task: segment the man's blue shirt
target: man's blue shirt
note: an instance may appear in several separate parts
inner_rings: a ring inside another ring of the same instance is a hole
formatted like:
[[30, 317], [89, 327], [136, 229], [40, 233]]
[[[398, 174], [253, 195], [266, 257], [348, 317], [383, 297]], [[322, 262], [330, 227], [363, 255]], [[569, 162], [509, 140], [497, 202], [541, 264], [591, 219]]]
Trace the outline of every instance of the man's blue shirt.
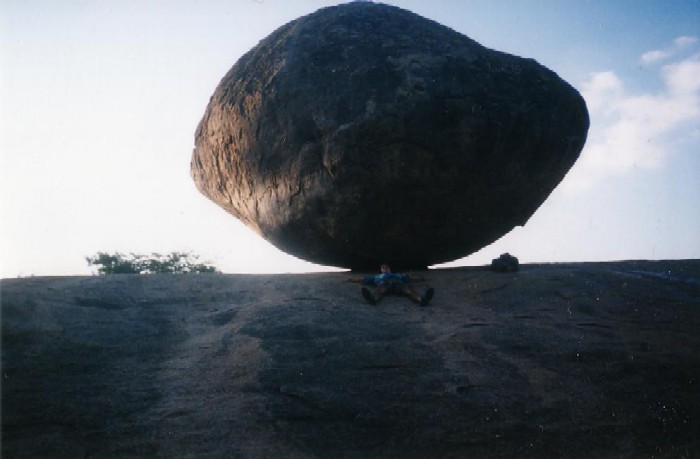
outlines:
[[410, 281], [410, 277], [406, 274], [392, 273], [381, 273], [381, 274], [366, 276], [363, 281], [363, 284], [368, 285], [380, 286], [385, 283], [400, 282], [406, 283]]

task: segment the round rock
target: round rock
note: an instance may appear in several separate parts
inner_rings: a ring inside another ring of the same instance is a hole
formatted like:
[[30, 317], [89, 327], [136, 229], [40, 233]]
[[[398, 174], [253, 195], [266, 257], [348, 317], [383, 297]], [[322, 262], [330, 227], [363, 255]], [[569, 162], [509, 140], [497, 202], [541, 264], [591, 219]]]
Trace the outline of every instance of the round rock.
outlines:
[[528, 220], [572, 167], [585, 143], [589, 122], [585, 102], [577, 91], [551, 71], [534, 61], [492, 50], [455, 31], [400, 8], [365, 2], [357, 2], [323, 9], [282, 26], [241, 57], [217, 87], [197, 129], [191, 171], [199, 190], [283, 251], [315, 263], [358, 269], [374, 269], [384, 261], [398, 268], [419, 268], [463, 257], [487, 245]]

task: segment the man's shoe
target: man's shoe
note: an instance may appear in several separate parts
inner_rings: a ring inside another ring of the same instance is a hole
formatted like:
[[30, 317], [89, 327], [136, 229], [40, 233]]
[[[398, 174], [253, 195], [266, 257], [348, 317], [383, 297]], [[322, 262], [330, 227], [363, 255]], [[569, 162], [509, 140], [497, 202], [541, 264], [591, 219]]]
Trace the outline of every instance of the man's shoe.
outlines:
[[363, 287], [361, 290], [362, 295], [366, 302], [372, 305], [376, 305], [377, 304], [376, 300], [372, 294], [368, 289]]
[[434, 294], [434, 289], [432, 288], [428, 288], [424, 295], [421, 297], [420, 306], [427, 306]]

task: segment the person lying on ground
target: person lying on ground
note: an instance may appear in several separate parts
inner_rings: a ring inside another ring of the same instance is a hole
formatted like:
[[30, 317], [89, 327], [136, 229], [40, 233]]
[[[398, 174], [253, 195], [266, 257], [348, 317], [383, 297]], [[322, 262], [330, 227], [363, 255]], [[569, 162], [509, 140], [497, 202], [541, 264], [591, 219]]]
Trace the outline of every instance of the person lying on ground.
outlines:
[[403, 296], [407, 296], [417, 303], [422, 306], [427, 306], [434, 294], [434, 289], [429, 287], [422, 296], [410, 285], [410, 278], [407, 274], [393, 273], [387, 264], [382, 264], [380, 268], [381, 273], [376, 275], [371, 275], [364, 278], [363, 284], [374, 286], [375, 290], [374, 295], [367, 287], [362, 287], [361, 292], [363, 297], [369, 304], [376, 305], [382, 298], [388, 294]]

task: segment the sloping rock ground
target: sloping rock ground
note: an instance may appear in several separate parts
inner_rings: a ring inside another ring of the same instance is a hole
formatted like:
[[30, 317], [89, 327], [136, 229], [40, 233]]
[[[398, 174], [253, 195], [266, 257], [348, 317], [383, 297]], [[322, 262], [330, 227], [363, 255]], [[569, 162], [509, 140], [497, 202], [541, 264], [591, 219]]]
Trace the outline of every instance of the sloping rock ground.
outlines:
[[555, 457], [700, 457], [700, 260], [686, 261], [527, 265], [517, 274], [500, 274], [477, 268], [420, 272], [419, 288], [434, 285], [437, 293], [430, 308], [419, 308], [405, 298], [389, 297], [375, 307], [361, 303], [358, 284], [348, 282], [350, 273], [291, 275], [170, 275], [8, 279], [2, 282], [2, 457], [288, 457], [292, 458]]

